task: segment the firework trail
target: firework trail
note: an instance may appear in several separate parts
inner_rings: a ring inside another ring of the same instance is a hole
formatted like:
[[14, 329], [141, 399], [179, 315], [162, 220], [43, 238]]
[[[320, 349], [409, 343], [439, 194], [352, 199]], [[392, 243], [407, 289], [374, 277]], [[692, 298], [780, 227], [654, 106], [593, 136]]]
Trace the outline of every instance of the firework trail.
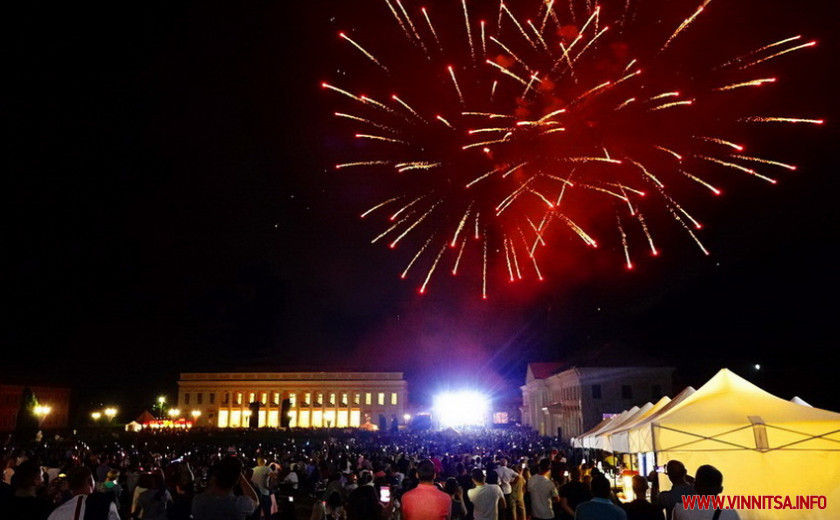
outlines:
[[[682, 205], [686, 197], [722, 194], [720, 187], [735, 175], [776, 183], [780, 181], [764, 172], [795, 171], [797, 166], [755, 150], [750, 138], [753, 126], [822, 125], [825, 121], [810, 114], [789, 113], [783, 105], [766, 104], [757, 108], [740, 101], [754, 89], [772, 90], [785, 79], [772, 68], [817, 45], [800, 35], [728, 50], [715, 38], [685, 39], [692, 31], [708, 31], [718, 5], [710, 0], [605, 0], [599, 3], [576, 0], [538, 0], [513, 4], [464, 0], [437, 5], [435, 15], [415, 0], [368, 0], [379, 7], [374, 16], [382, 35], [355, 29], [353, 40], [343, 31], [338, 38], [353, 46], [355, 84], [321, 83], [325, 90], [354, 109], [334, 113], [359, 141], [353, 154], [337, 163], [335, 169], [371, 175], [387, 195], [361, 215], [369, 220], [386, 214], [386, 227], [372, 242], [388, 239], [390, 248], [408, 249], [402, 278], [419, 276], [417, 292], [426, 294], [443, 272], [462, 277], [486, 300], [499, 284], [544, 279], [544, 267], [554, 265], [555, 255], [575, 255], [574, 241], [603, 250], [630, 270], [640, 266], [630, 257], [638, 241], [656, 257], [674, 241], [665, 230], [675, 228], [708, 255], [698, 233], [702, 226]], [[716, 45], [690, 49], [685, 41], [717, 40]], [[718, 67], [703, 68], [693, 56], [701, 54]], [[681, 18], [662, 13], [681, 12]]]

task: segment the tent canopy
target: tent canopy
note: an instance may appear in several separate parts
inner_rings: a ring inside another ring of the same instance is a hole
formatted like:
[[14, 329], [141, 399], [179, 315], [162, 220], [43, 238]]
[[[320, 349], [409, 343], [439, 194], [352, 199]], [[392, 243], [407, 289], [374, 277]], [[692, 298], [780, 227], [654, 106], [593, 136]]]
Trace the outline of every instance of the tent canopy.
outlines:
[[827, 497], [828, 510], [766, 510], [739, 511], [742, 520], [770, 520], [840, 518], [840, 414], [794, 403], [774, 396], [726, 369], [722, 369], [702, 387], [668, 410], [654, 416], [649, 424], [636, 427], [633, 431], [649, 429], [660, 466], [671, 460], [681, 460], [692, 475], [700, 465], [712, 464], [724, 475], [724, 495], [778, 495], [783, 497], [801, 495], [822, 495]]

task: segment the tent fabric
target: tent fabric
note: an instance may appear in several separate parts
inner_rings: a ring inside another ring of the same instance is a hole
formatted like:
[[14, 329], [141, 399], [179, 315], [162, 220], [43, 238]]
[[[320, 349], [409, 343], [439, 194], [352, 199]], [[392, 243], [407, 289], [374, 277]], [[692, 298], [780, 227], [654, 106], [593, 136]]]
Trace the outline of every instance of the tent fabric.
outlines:
[[840, 414], [820, 409], [803, 406], [774, 396], [726, 369], [722, 369], [702, 387], [668, 410], [654, 416], [650, 423], [634, 429], [650, 429], [659, 466], [675, 459], [683, 462], [692, 475], [700, 465], [711, 464], [724, 474], [724, 495], [777, 495], [783, 497], [799, 495], [821, 495], [826, 497], [828, 508], [824, 510], [738, 510], [742, 520], [771, 520], [840, 518]]
[[624, 428], [628, 425], [636, 422], [639, 416], [643, 415], [653, 407], [652, 403], [649, 402], [645, 404], [634, 413], [628, 414], [622, 421], [618, 422], [612, 423], [609, 428], [599, 433], [596, 440], [601, 449], [609, 451], [619, 451], [612, 445], [612, 434]]
[[135, 421], [141, 424], [147, 424], [153, 422], [158, 419], [152, 415], [148, 410], [144, 410]]
[[586, 434], [581, 436], [582, 443], [582, 447], [589, 448], [597, 448], [596, 443], [597, 435], [609, 429], [611, 425], [619, 423], [627, 417], [629, 413], [634, 413], [639, 408], [634, 406], [634, 409], [624, 411], [616, 416], [612, 417], [609, 421], [603, 422], [601, 427], [596, 429], [591, 430]]
[[651, 414], [646, 418], [640, 421], [628, 431], [629, 452], [638, 453], [654, 452], [652, 432], [651, 424], [659, 417], [667, 413], [697, 391], [689, 385], [655, 413]]
[[803, 406], [812, 407], [812, 405], [797, 396], [794, 396], [790, 401], [796, 404], [802, 405]]
[[602, 429], [616, 417], [616, 416], [604, 419], [594, 427], [578, 436], [571, 439], [572, 446], [578, 448], [584, 448], [583, 439], [589, 436]]
[[622, 453], [630, 453], [629, 431], [634, 427], [644, 420], [656, 413], [672, 401], [669, 397], [664, 396], [655, 404], [642, 413], [637, 414], [633, 419], [620, 426], [609, 434], [611, 450]]

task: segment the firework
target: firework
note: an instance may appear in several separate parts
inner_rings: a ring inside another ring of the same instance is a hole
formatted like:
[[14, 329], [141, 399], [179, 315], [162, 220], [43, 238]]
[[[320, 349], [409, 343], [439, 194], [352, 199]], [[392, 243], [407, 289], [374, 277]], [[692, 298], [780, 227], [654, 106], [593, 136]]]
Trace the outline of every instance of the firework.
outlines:
[[[691, 193], [721, 195], [720, 185], [735, 174], [776, 184], [764, 171], [796, 170], [796, 166], [752, 149], [750, 124], [822, 125], [825, 120], [787, 112], [783, 106], [762, 106], [759, 114], [739, 99], [756, 89], [770, 90], [783, 81], [770, 67], [817, 45], [798, 36], [723, 52], [718, 47], [686, 48], [684, 35], [705, 29], [717, 6], [710, 0], [585, 2], [577, 0], [535, 0], [529, 5], [473, 0], [451, 2], [435, 13], [411, 0], [376, 0], [382, 8], [376, 15], [393, 26], [387, 36], [354, 31], [354, 40], [340, 32], [360, 61], [352, 67], [376, 99], [346, 85], [321, 84], [354, 107], [334, 115], [355, 128], [361, 154], [336, 164], [337, 170], [368, 171], [394, 190], [361, 214], [364, 219], [385, 216], [388, 225], [372, 241], [409, 249], [401, 278], [416, 277], [419, 293], [425, 293], [444, 272], [476, 281], [477, 292], [486, 299], [497, 282], [518, 283], [525, 278], [544, 280], [544, 266], [551, 256], [567, 236], [593, 249], [602, 244], [628, 269], [636, 269], [639, 250], [658, 257], [668, 243], [656, 235], [671, 222], [704, 254], [710, 254], [697, 233], [703, 226], [686, 208], [696, 205]], [[712, 66], [697, 65], [696, 53], [708, 57]]]

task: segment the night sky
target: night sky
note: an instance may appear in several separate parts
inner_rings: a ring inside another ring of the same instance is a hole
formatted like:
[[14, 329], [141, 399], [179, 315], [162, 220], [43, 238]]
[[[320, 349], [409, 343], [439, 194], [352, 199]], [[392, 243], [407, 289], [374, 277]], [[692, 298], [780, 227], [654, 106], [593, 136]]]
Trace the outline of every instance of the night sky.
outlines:
[[837, 346], [838, 287], [837, 121], [838, 50], [835, 18], [829, 2], [735, 2], [719, 0], [724, 33], [698, 27], [697, 44], [723, 46], [728, 31], [739, 31], [733, 39], [757, 44], [800, 33], [820, 41], [818, 47], [776, 64], [789, 86], [780, 91], [787, 111], [824, 116], [826, 125], [782, 129], [769, 143], [800, 166], [775, 186], [741, 179], [725, 185], [725, 197], [697, 204], [706, 226], [701, 236], [713, 254], [705, 258], [685, 237], [670, 243], [661, 259], [640, 261], [633, 273], [623, 270], [620, 245], [593, 252], [580, 246], [571, 271], [553, 273], [549, 281], [494, 288], [488, 302], [473, 287], [442, 278], [421, 297], [416, 282], [399, 280], [406, 257], [369, 242], [382, 228], [357, 216], [377, 201], [360, 179], [334, 171], [348, 133], [327, 116], [339, 105], [318, 86], [350, 66], [338, 30], [365, 31], [395, 24], [381, 1], [305, 2], [123, 4], [107, 6], [21, 6], [5, 15], [2, 119], [5, 125], [2, 244], [2, 272], [6, 306], [0, 335], [7, 381], [57, 382], [92, 391], [81, 400], [113, 399], [137, 408], [162, 391], [173, 392], [178, 372], [198, 370], [384, 369], [406, 371], [414, 400], [422, 403], [435, 388], [468, 384], [507, 393], [523, 382], [526, 362], [555, 360], [613, 364], [658, 362], [678, 367], [677, 384], [699, 384], [724, 365], [788, 399], [795, 394], [816, 405], [840, 410], [834, 382], [840, 362]]

